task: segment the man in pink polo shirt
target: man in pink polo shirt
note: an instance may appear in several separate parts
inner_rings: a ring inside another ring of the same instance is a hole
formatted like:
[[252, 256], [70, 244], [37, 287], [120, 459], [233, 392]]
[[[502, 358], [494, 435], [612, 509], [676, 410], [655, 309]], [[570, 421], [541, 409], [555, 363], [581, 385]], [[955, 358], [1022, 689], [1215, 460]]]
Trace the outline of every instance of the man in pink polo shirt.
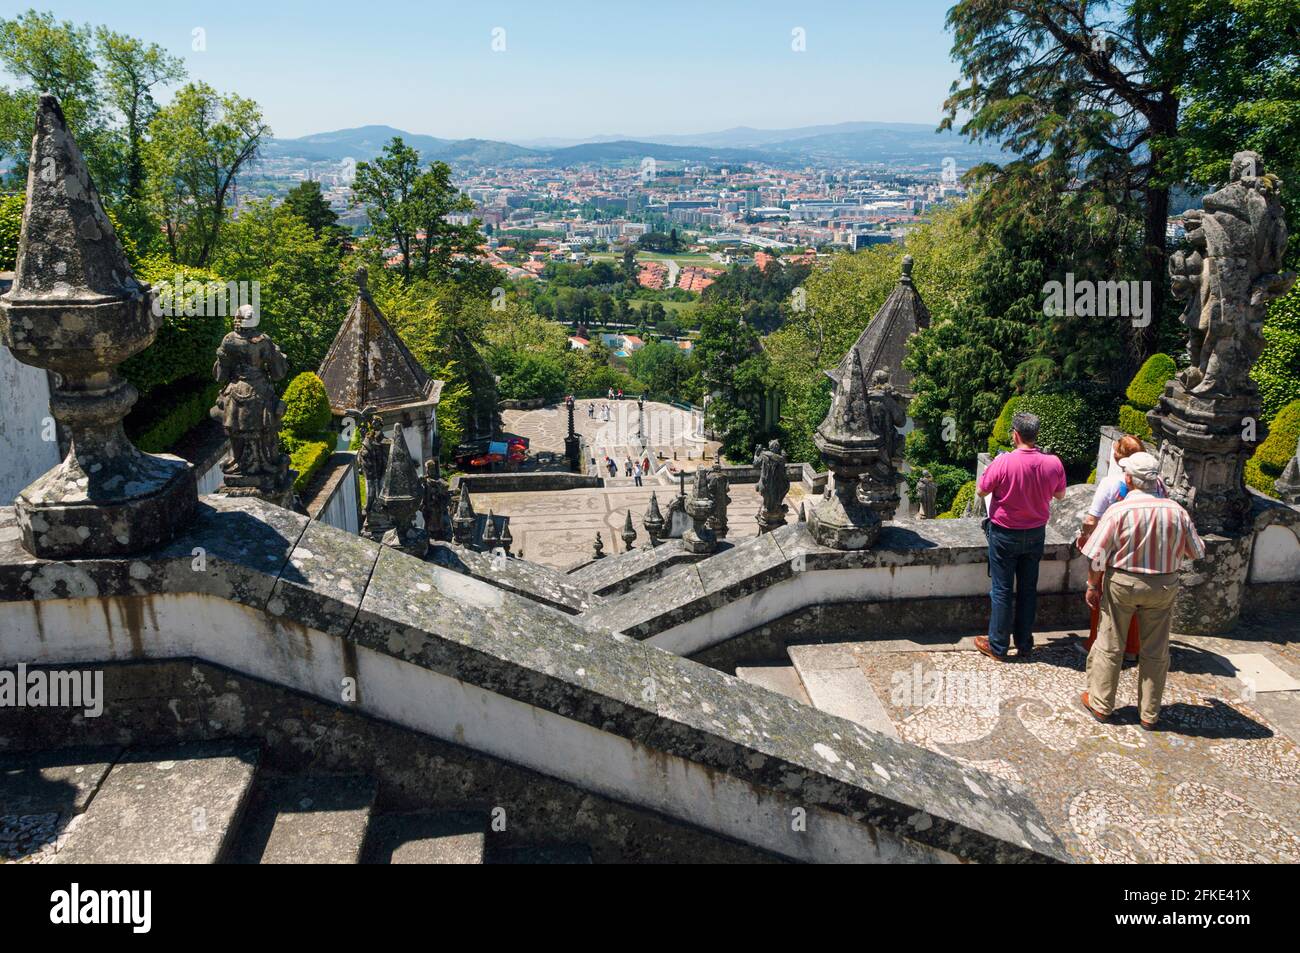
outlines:
[[999, 661], [1005, 662], [1012, 634], [1020, 657], [1026, 657], [1032, 651], [1039, 564], [1044, 551], [1045, 531], [1053, 499], [1063, 499], [1066, 488], [1066, 474], [1060, 459], [1036, 448], [1040, 425], [1038, 416], [1028, 413], [1017, 413], [1012, 420], [1013, 451], [996, 457], [980, 477], [976, 491], [988, 500], [988, 557], [991, 582], [990, 594], [992, 607], [987, 636], [974, 639], [978, 650]]

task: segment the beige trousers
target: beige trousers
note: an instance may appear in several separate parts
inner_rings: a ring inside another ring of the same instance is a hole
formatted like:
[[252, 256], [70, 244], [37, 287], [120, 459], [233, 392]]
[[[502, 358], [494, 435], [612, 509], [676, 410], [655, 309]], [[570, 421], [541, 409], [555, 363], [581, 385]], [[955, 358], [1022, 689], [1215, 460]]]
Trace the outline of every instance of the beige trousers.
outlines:
[[1106, 570], [1101, 591], [1101, 619], [1097, 637], [1087, 657], [1087, 678], [1090, 703], [1098, 713], [1109, 714], [1113, 710], [1129, 627], [1134, 614], [1138, 618], [1140, 645], [1138, 707], [1141, 720], [1152, 723], [1158, 719], [1169, 662], [1169, 638], [1173, 604], [1178, 590], [1178, 574], [1143, 575], [1112, 569]]

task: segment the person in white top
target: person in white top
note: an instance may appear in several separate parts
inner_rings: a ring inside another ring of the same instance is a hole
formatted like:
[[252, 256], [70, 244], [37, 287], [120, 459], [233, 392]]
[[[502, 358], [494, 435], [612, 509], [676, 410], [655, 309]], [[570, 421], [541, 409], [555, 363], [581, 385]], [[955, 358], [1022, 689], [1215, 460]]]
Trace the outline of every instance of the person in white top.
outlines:
[[[1127, 489], [1124, 472], [1118, 462], [1146, 449], [1138, 436], [1124, 435], [1112, 445], [1110, 465], [1104, 478], [1099, 478], [1092, 502], [1082, 524], [1081, 531], [1076, 543], [1080, 550], [1086, 545], [1101, 518], [1110, 506], [1127, 495]], [[1133, 616], [1123, 658], [1131, 663], [1137, 659], [1140, 645], [1137, 617]], [[1099, 623], [1099, 612], [1093, 608], [1090, 635], [1085, 645], [1089, 650], [1096, 637]], [[1157, 479], [1151, 495], [1162, 497], [1167, 495], [1163, 484]]]

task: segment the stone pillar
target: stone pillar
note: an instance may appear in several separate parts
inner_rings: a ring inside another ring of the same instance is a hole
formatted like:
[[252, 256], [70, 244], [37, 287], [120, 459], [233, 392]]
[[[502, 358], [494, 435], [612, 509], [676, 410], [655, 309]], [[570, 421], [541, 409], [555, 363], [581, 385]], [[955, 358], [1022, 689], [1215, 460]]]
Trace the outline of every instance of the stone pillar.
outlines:
[[1264, 345], [1261, 331], [1268, 302], [1287, 292], [1295, 280], [1294, 274], [1280, 272], [1286, 245], [1286, 228], [1279, 199], [1280, 181], [1265, 172], [1259, 155], [1245, 151], [1233, 157], [1229, 184], [1204, 198], [1203, 209], [1188, 213], [1190, 251], [1176, 251], [1170, 259], [1172, 293], [1186, 302], [1182, 320], [1187, 327], [1191, 364], [1168, 383], [1157, 407], [1147, 414], [1159, 452], [1161, 476], [1172, 497], [1186, 507], [1207, 544], [1207, 555], [1183, 571], [1174, 628], [1192, 635], [1225, 632], [1237, 619], [1253, 542], [1252, 500], [1244, 482], [1244, 465], [1268, 432], [1260, 418], [1261, 402], [1250, 372]]
[[40, 97], [29, 168], [26, 199], [13, 287], [0, 301], [0, 336], [19, 362], [59, 374], [50, 399], [51, 412], [72, 438], [66, 458], [18, 494], [15, 504], [23, 547], [34, 556], [57, 560], [121, 556], [166, 543], [193, 518], [197, 502], [195, 475], [188, 463], [174, 456], [142, 454], [126, 437], [121, 422], [138, 398], [136, 389], [119, 374], [119, 365], [151, 344], [161, 325], [150, 288], [136, 280], [54, 96]]
[[710, 486], [710, 494], [713, 501], [713, 510], [708, 520], [708, 527], [718, 540], [725, 539], [729, 531], [727, 507], [731, 501], [729, 494], [729, 481], [722, 470], [720, 460], [715, 459], [709, 474]]
[[571, 472], [581, 473], [581, 466], [580, 439], [576, 434], [574, 415], [575, 411], [575, 401], [573, 396], [569, 395], [566, 399], [567, 419], [567, 434], [564, 441], [566, 458]]
[[717, 549], [717, 537], [707, 523], [714, 512], [714, 500], [711, 493], [712, 489], [708, 471], [701, 467], [696, 470], [691, 494], [686, 498], [684, 506], [686, 512], [692, 521], [692, 526], [682, 536], [684, 548], [689, 552], [699, 555], [709, 555]]

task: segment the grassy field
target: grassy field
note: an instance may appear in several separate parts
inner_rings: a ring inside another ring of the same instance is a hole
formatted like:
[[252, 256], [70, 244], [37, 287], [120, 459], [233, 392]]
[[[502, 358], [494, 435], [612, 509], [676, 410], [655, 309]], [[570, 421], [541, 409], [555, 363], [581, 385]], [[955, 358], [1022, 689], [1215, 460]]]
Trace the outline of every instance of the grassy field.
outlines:
[[[645, 252], [637, 252], [637, 258], [641, 261], [658, 261], [673, 260], [683, 267], [691, 266], [724, 269], [723, 265], [704, 253], [684, 254], [668, 254]], [[598, 252], [590, 254], [593, 260], [614, 262], [620, 261], [622, 256], [609, 252]]]

